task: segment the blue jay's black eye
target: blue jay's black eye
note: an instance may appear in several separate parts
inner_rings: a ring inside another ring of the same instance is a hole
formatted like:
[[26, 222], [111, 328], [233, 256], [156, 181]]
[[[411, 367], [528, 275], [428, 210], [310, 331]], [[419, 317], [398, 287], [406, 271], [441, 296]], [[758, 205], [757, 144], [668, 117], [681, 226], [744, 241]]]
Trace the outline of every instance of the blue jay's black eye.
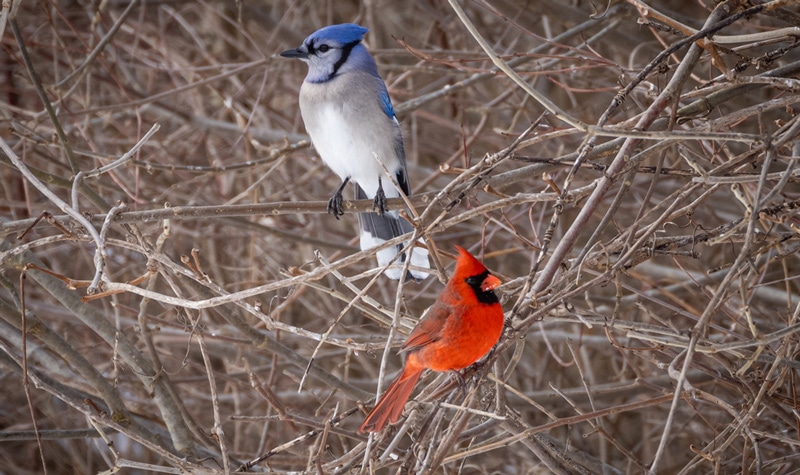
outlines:
[[326, 44], [323, 44], [319, 46], [318, 51], [319, 51], [323, 53], [329, 51], [330, 47]]

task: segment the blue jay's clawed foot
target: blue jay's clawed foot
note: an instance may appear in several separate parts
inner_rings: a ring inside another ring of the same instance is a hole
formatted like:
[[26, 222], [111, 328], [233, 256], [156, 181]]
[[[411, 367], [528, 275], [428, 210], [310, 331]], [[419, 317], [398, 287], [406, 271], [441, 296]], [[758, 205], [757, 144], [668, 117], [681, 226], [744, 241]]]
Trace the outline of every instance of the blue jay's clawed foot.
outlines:
[[340, 186], [329, 200], [327, 204], [327, 212], [332, 215], [338, 220], [340, 215], [341, 216], [344, 214], [343, 205], [343, 200], [342, 193], [345, 187], [349, 183], [349, 178], [345, 178]]
[[[382, 245], [386, 241], [414, 231], [413, 227], [396, 212], [386, 210], [386, 200], [410, 192], [402, 134], [386, 86], [379, 74], [376, 63], [362, 43], [363, 38], [368, 29], [355, 24], [339, 24], [325, 27], [309, 35], [299, 47], [281, 52], [282, 57], [298, 59], [308, 64], [308, 73], [300, 89], [300, 111], [310, 138], [320, 157], [344, 182], [328, 203], [327, 211], [337, 218], [343, 214], [342, 191], [348, 181], [354, 182], [356, 199], [372, 199], [376, 211], [357, 214], [361, 226], [360, 245], [363, 251]], [[385, 275], [393, 279], [403, 279], [402, 265], [408, 262], [411, 266], [407, 278], [418, 280], [426, 278], [430, 267], [427, 248], [406, 242], [376, 252], [379, 267], [386, 267]], [[387, 171], [399, 183], [399, 188], [392, 186], [384, 190], [380, 179]]]
[[379, 216], [383, 216], [387, 211], [386, 204], [386, 196], [382, 186], [382, 182], [380, 178], [378, 180], [378, 188], [375, 194], [373, 201], [373, 208]]

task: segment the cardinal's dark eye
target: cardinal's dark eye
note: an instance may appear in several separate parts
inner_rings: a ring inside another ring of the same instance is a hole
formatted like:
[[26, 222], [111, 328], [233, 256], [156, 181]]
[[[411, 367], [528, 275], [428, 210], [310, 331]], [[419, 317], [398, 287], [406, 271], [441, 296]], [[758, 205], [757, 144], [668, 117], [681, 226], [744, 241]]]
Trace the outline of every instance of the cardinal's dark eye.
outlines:
[[327, 44], [323, 44], [319, 46], [318, 51], [324, 53], [330, 50], [330, 48]]

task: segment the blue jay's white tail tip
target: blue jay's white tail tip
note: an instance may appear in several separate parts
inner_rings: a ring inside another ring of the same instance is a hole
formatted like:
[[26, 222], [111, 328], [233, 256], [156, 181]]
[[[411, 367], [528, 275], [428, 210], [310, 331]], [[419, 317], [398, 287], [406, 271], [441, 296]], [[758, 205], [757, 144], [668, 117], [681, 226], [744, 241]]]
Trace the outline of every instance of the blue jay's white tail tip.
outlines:
[[[398, 211], [388, 211], [381, 215], [374, 213], [359, 213], [358, 216], [361, 229], [360, 238], [360, 246], [363, 251], [376, 247], [393, 238], [411, 233], [414, 229], [410, 223], [399, 216]], [[410, 265], [414, 267], [429, 269], [430, 265], [428, 255], [428, 251], [425, 247], [416, 246], [402, 254], [398, 255], [408, 243], [405, 243], [380, 250], [376, 254], [379, 267], [384, 267], [392, 261], [393, 265], [385, 271], [385, 276], [398, 281], [402, 278], [402, 268], [410, 253]], [[428, 277], [429, 273], [423, 271], [409, 269], [409, 278], [419, 281]], [[357, 187], [356, 192], [356, 198], [363, 198], [364, 192]], [[420, 240], [423, 244], [425, 240]]]
[[[428, 250], [420, 247], [415, 246], [411, 252], [411, 259], [410, 266], [415, 267], [430, 268]], [[402, 268], [406, 256], [402, 256], [394, 261], [394, 265], [385, 271], [385, 275], [391, 279], [398, 280], [402, 279]], [[377, 253], [378, 266], [384, 266], [394, 259], [399, 249], [395, 247], [390, 247]], [[428, 277], [430, 273], [417, 270], [408, 269], [408, 277], [418, 282]]]
[[[415, 246], [411, 253], [411, 259], [410, 266], [417, 267], [426, 268], [430, 269], [429, 254], [427, 249], [421, 247]], [[420, 281], [428, 277], [430, 273], [416, 270], [412, 270], [410, 273], [412, 278], [418, 281]], [[400, 276], [397, 277], [399, 280]]]
[[[392, 266], [386, 269], [384, 275], [389, 278], [396, 280], [402, 279], [402, 268], [405, 263], [408, 251], [398, 257], [398, 253], [405, 247], [405, 244], [386, 248], [377, 252], [376, 256], [379, 267], [384, 267], [392, 261]], [[411, 257], [410, 267], [408, 272], [407, 279], [412, 279], [418, 282], [428, 277], [430, 273], [411, 268], [430, 268], [429, 255], [428, 250], [423, 247], [416, 246], [410, 251]], [[368, 250], [381, 244], [386, 241], [375, 237], [368, 232], [362, 231], [360, 243], [362, 250]]]

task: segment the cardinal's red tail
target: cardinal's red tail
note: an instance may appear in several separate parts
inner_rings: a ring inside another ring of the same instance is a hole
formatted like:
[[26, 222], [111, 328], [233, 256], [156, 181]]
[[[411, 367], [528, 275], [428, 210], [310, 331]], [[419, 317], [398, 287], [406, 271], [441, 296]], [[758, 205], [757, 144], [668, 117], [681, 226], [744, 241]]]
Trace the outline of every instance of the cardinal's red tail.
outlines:
[[421, 375], [424, 368], [410, 368], [405, 367], [402, 371], [390, 385], [384, 393], [379, 401], [368, 415], [358, 430], [358, 433], [377, 432], [383, 429], [387, 423], [394, 423], [399, 419], [402, 414], [404, 407]]

